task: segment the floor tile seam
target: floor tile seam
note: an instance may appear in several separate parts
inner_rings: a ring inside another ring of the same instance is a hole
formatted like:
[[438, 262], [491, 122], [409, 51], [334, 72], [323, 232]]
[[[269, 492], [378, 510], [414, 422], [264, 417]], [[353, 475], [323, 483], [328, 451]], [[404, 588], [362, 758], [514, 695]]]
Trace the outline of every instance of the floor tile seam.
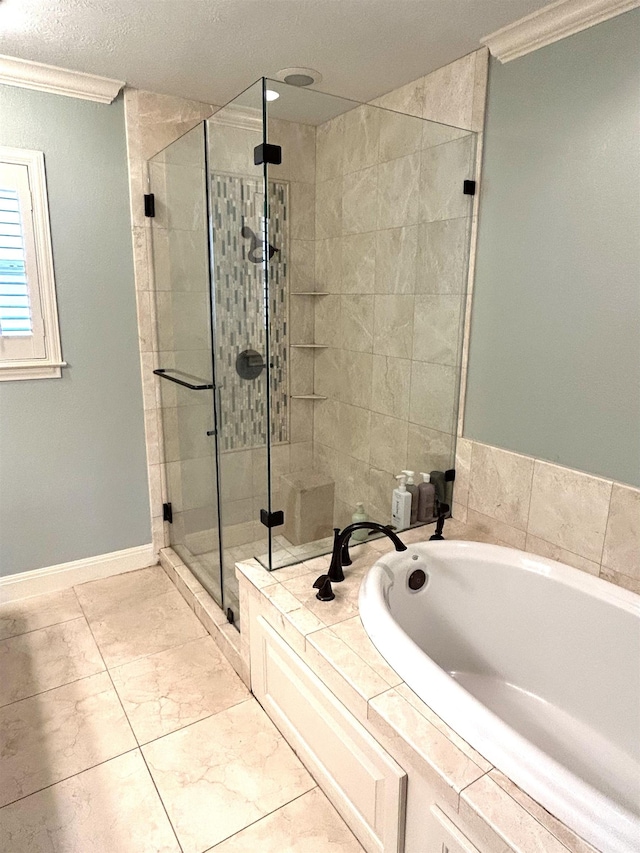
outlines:
[[[195, 614], [194, 611], [189, 608], [194, 618], [203, 631], [203, 635], [199, 637], [195, 637], [190, 640], [186, 640], [159, 650], [137, 656], [129, 660], [113, 665], [108, 665], [101, 648], [95, 635], [89, 618], [85, 615], [88, 626], [105, 666], [105, 670], [108, 672], [166, 651], [183, 646], [192, 641], [204, 639], [210, 635], [202, 623]], [[176, 587], [175, 590], [171, 590], [166, 594], [171, 595], [175, 592], [179, 597], [181, 601], [185, 601]]]
[[135, 732], [134, 735], [141, 749], [150, 745], [156, 743], [164, 738], [168, 737], [191, 727], [206, 720], [216, 716], [235, 707], [255, 698], [250, 692], [248, 695], [219, 710], [205, 715], [196, 720], [194, 720], [169, 732], [164, 733], [148, 740], [140, 741]]
[[[88, 628], [94, 643], [95, 643], [97, 649], [104, 666], [104, 671], [109, 672], [108, 667], [101, 648], [98, 642], [89, 618], [88, 618], [83, 605], [76, 593], [76, 595], [80, 607], [87, 624]], [[75, 586], [74, 588], [73, 588], [75, 593]]]
[[148, 775], [165, 814], [174, 836], [179, 850], [184, 853], [184, 849], [178, 836], [177, 831], [170, 816], [167, 808], [162, 797], [143, 751], [141, 747], [138, 748]]
[[22, 801], [36, 794], [54, 787], [59, 784], [105, 764], [121, 757], [137, 751], [141, 751], [138, 745], [133, 747], [103, 760], [90, 765], [74, 773], [72, 773], [31, 792], [23, 795], [0, 806], [0, 816], [3, 809]]
[[[4, 637], [0, 638], [0, 644], [1, 644], [8, 640], [34, 633], [38, 631], [44, 630], [74, 621], [78, 621], [80, 619], [84, 619], [87, 621], [83, 611], [81, 614], [45, 625], [34, 628]], [[3, 619], [2, 614], [0, 614], [0, 619]]]
[[247, 696], [232, 704], [225, 708], [207, 715], [197, 720], [195, 720], [171, 732], [168, 732], [150, 740], [140, 743], [134, 734], [141, 750], [158, 742], [166, 738], [170, 737], [186, 730], [202, 722], [234, 708], [249, 701], [257, 701], [251, 692]]
[[312, 791], [317, 789], [321, 790], [316, 782], [313, 787], [278, 807], [272, 810], [266, 814], [249, 823], [245, 826], [218, 842], [212, 847], [204, 849], [203, 853], [211, 853], [217, 849], [223, 844], [242, 833], [246, 830], [263, 820], [280, 811], [292, 803], [300, 799], [308, 794]]
[[[139, 743], [123, 704], [105, 660], [90, 623], [87, 618], [87, 623], [91, 634], [101, 657], [109, 681], [121, 708], [128, 727], [135, 742], [139, 749]], [[80, 605], [84, 613], [84, 608], [82, 608], [82, 602]]]
[[0, 704], [0, 712], [5, 709], [24, 701], [36, 698], [38, 696], [42, 696], [51, 692], [94, 677], [103, 673], [107, 673], [108, 671], [106, 667], [95, 672], [84, 675], [35, 693], [27, 695], [4, 704]]
[[[140, 661], [181, 648], [191, 643], [200, 642], [203, 640], [211, 639], [217, 651], [220, 651], [208, 631], [201, 637], [197, 637], [181, 642], [174, 646], [170, 646], [164, 649], [138, 657], [124, 663], [120, 663], [112, 666], [106, 665], [106, 670], [111, 673]], [[221, 652], [222, 660], [226, 660]]]
[[[131, 599], [126, 601], [120, 602], [102, 613], [100, 617], [92, 619], [87, 613], [82, 603], [80, 605], [89, 624], [93, 621], [99, 623], [103, 622], [109, 617], [113, 616], [114, 613], [121, 613], [124, 611], [139, 608], [141, 604], [141, 599]], [[174, 597], [178, 596], [181, 601], [186, 601], [175, 584], [173, 584], [169, 578], [172, 588], [161, 592], [145, 596], [142, 602], [144, 604], [170, 596]]]

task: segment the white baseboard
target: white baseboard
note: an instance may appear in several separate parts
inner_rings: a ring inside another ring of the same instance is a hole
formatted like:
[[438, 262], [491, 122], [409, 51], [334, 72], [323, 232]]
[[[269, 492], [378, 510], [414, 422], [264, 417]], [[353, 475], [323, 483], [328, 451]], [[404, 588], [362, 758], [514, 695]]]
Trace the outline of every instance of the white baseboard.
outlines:
[[30, 571], [18, 573], [0, 578], [0, 604], [69, 588], [75, 585], [157, 564], [158, 560], [152, 545], [149, 544]]

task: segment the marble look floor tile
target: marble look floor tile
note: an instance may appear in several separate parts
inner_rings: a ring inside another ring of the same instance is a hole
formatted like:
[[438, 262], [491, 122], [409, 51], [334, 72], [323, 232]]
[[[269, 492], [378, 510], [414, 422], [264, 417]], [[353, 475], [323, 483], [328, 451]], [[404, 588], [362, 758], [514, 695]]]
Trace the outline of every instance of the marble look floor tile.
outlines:
[[0, 640], [52, 625], [57, 624], [81, 617], [83, 614], [73, 588], [48, 594], [33, 597], [4, 604], [0, 606]]
[[117, 668], [110, 673], [130, 723], [139, 742], [144, 743], [167, 734], [243, 701], [250, 695], [245, 687], [210, 637], [204, 637], [174, 648], [149, 656]]
[[10, 703], [103, 671], [105, 666], [85, 619], [81, 618], [51, 626], [0, 641], [0, 707]]
[[99, 765], [12, 804], [0, 810], [0, 849], [12, 853], [180, 853], [180, 848], [140, 753], [136, 750]]
[[143, 752], [159, 792], [185, 853], [198, 853], [213, 846], [314, 787], [315, 783], [256, 702], [249, 700], [143, 747]]
[[99, 648], [108, 667], [113, 668], [206, 635], [206, 630], [177, 590], [173, 586], [171, 592], [112, 609], [96, 622], [89, 617], [89, 622]]
[[156, 596], [165, 594], [176, 589], [160, 565], [86, 583], [75, 587], [75, 591], [89, 622], [99, 620], [109, 612], [139, 601], [148, 601]]
[[100, 673], [20, 701], [0, 709], [0, 805], [4, 805], [123, 753], [136, 747], [136, 742], [108, 674]]
[[212, 849], [216, 853], [245, 853], [258, 850], [262, 853], [358, 853], [363, 850], [347, 826], [319, 788], [315, 788], [307, 793]]

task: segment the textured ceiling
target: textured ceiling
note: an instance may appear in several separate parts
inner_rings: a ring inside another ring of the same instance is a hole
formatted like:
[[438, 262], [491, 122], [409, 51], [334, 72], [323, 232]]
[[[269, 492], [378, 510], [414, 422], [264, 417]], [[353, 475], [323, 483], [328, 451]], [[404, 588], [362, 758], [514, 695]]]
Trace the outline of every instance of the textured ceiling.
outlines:
[[364, 102], [417, 78], [479, 47], [479, 38], [548, 4], [548, 0], [99, 0], [0, 0], [0, 53], [123, 80], [132, 86], [212, 103], [224, 104], [262, 75], [272, 76], [281, 68], [295, 66], [315, 67], [323, 76], [319, 89]]

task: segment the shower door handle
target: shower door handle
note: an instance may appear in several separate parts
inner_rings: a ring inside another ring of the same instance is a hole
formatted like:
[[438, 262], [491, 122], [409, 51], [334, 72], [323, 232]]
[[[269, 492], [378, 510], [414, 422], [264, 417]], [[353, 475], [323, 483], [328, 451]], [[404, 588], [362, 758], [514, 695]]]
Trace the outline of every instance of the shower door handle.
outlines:
[[[158, 368], [160, 369], [153, 370], [153, 374], [192, 390], [209, 390], [214, 388], [213, 384], [206, 384], [204, 380], [198, 380], [203, 384], [194, 384], [175, 377], [168, 374], [168, 369]], [[173, 370], [174, 373], [181, 373], [185, 376], [190, 376], [178, 370]]]

